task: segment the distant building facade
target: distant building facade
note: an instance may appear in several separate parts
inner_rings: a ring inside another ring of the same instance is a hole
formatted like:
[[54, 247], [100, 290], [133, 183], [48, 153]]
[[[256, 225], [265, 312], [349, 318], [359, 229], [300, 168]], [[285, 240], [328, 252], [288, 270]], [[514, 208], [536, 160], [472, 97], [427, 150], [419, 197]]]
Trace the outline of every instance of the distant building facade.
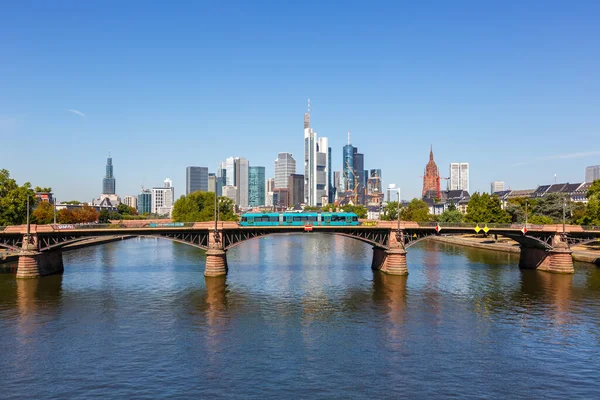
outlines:
[[137, 197], [137, 206], [138, 214], [151, 213], [152, 211], [152, 190], [146, 189], [139, 193]]
[[208, 192], [208, 168], [205, 167], [189, 166], [186, 169], [186, 196], [193, 192], [197, 191]]
[[164, 182], [164, 186], [162, 187], [153, 188], [152, 191], [151, 209], [153, 214], [162, 215], [167, 215], [170, 217], [172, 212], [174, 201], [174, 188], [172, 185], [172, 180], [168, 178]]
[[238, 188], [235, 186], [229, 185], [223, 186], [221, 195], [230, 199], [235, 203], [238, 197]]
[[268, 178], [266, 182], [266, 193], [265, 204], [268, 208], [273, 206], [273, 192], [275, 188], [275, 178]]
[[208, 192], [213, 192], [213, 193], [217, 192], [217, 195], [220, 195], [217, 190], [217, 178], [215, 174], [213, 173], [209, 173], [208, 176]]
[[491, 182], [490, 193], [491, 194], [493, 194], [499, 192], [503, 192], [505, 189], [505, 185], [503, 181], [493, 181], [495, 182]]
[[289, 197], [288, 202], [288, 206], [294, 206], [302, 204], [304, 201], [304, 176], [300, 174], [291, 174], [288, 178], [288, 193]]
[[135, 196], [125, 196], [123, 199], [123, 203], [128, 206], [137, 210], [137, 197]]
[[328, 180], [329, 174], [328, 151], [329, 153], [328, 139], [325, 137], [318, 138], [317, 134], [310, 126], [310, 100], [309, 107], [304, 119], [304, 148], [305, 152], [304, 156], [305, 166], [304, 176], [305, 184], [304, 191], [305, 204], [312, 206], [321, 206], [323, 203], [323, 198], [328, 199], [329, 184]]
[[596, 180], [600, 179], [600, 165], [596, 165], [594, 166], [590, 166], [586, 167], [585, 180], [585, 182], [592, 182]]
[[278, 157], [275, 161], [275, 188], [286, 188], [288, 184], [288, 177], [292, 174], [296, 174], [296, 162], [291, 153], [279, 153]]
[[107, 157], [106, 172], [105, 176], [103, 179], [103, 183], [102, 194], [112, 195], [116, 194], [116, 180], [113, 174], [113, 170], [112, 157], [109, 155], [108, 159]]
[[469, 163], [450, 163], [450, 190], [460, 190], [469, 191]]
[[265, 206], [265, 196], [266, 191], [265, 182], [265, 167], [257, 166], [249, 166], [249, 196], [248, 205], [251, 207], [256, 207]]

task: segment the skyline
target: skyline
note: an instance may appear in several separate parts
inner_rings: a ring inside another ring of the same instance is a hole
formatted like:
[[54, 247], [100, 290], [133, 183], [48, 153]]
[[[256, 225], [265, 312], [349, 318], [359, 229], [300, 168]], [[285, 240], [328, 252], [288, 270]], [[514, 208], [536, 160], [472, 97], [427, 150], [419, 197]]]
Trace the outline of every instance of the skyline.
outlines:
[[[469, 162], [470, 191], [487, 192], [491, 181], [504, 181], [511, 189], [524, 189], [555, 182], [582, 182], [586, 166], [600, 164], [600, 147], [594, 147], [600, 124], [597, 70], [600, 66], [600, 53], [593, 40], [600, 32], [593, 17], [600, 9], [594, 2], [580, 2], [577, 6], [539, 2], [505, 5], [462, 2], [451, 5], [396, 5], [366, 9], [358, 3], [297, 5], [273, 5], [257, 10], [246, 4], [139, 7], [136, 3], [99, 9], [96, 5], [66, 2], [30, 8], [16, 4], [6, 6], [0, 32], [7, 39], [3, 54], [9, 62], [0, 64], [0, 81], [4, 95], [0, 100], [0, 135], [5, 151], [0, 162], [18, 182], [52, 187], [58, 199], [88, 201], [98, 196], [107, 153], [112, 153], [119, 196], [138, 194], [142, 186], [159, 188], [166, 177], [172, 178], [177, 197], [185, 193], [185, 167], [204, 166], [214, 173], [220, 161], [230, 156], [247, 158], [252, 166], [265, 166], [267, 177], [274, 177], [273, 161], [279, 152], [289, 152], [299, 161], [303, 155], [302, 121], [307, 99], [311, 98], [311, 125], [321, 137], [328, 137], [334, 171], [340, 171], [348, 130], [352, 131], [352, 142], [365, 156], [365, 168], [383, 170], [383, 188], [392, 182], [401, 187], [403, 198], [419, 197], [430, 144], [442, 177], [448, 176], [450, 162]], [[200, 15], [211, 22], [198, 27], [195, 20]], [[301, 162], [295, 173], [304, 173]], [[312, 29], [304, 28], [308, 18]]]

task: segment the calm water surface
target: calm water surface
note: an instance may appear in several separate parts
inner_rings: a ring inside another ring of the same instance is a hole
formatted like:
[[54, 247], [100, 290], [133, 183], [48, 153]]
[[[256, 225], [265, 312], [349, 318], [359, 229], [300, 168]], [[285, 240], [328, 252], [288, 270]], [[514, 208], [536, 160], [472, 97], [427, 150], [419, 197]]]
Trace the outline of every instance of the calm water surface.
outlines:
[[64, 253], [65, 275], [32, 280], [17, 280], [9, 274], [0, 275], [0, 398], [209, 398], [451, 398], [600, 398], [600, 270], [593, 265], [577, 264], [574, 277], [519, 270], [514, 256], [429, 242], [408, 251], [409, 277], [393, 277], [371, 272], [371, 247], [348, 238], [303, 234], [269, 237], [244, 243], [228, 252], [230, 271], [227, 279], [203, 278], [204, 254], [195, 248], [162, 240], [136, 239]]

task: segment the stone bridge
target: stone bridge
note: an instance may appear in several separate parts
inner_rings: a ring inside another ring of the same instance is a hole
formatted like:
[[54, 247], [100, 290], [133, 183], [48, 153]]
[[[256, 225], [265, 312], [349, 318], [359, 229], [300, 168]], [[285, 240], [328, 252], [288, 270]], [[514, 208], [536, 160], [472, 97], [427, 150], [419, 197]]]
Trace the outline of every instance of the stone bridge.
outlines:
[[400, 275], [409, 274], [406, 259], [407, 250], [413, 245], [432, 236], [441, 235], [453, 235], [478, 232], [483, 234], [505, 236], [518, 242], [521, 247], [520, 268], [534, 268], [555, 273], [574, 273], [570, 244], [583, 243], [600, 240], [600, 228], [556, 225], [528, 225], [526, 230], [522, 225], [478, 224], [421, 224], [413, 222], [395, 222], [377, 221], [355, 226], [289, 226], [243, 227], [233, 222], [220, 222], [215, 226], [214, 222], [176, 224], [170, 223], [149, 225], [143, 222], [126, 225], [117, 224], [109, 225], [31, 225], [28, 233], [27, 226], [0, 227], [0, 246], [19, 255], [17, 274], [19, 278], [43, 276], [63, 272], [62, 250], [65, 246], [93, 238], [116, 236], [158, 237], [200, 248], [206, 251], [205, 276], [225, 275], [228, 269], [226, 251], [242, 242], [269, 235], [286, 233], [325, 234], [340, 235], [364, 242], [373, 246], [372, 268], [389, 274]]

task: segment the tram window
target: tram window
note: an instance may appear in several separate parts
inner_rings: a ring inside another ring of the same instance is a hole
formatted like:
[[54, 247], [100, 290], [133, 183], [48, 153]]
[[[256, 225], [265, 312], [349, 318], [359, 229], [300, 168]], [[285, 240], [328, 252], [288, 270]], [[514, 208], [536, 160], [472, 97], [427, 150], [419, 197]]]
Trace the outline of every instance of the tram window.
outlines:
[[283, 222], [286, 222], [287, 221], [287, 217], [285, 216], [283, 216]]
[[279, 217], [274, 216], [270, 216], [272, 217], [269, 217], [269, 221], [272, 222], [279, 222]]
[[247, 217], [242, 217], [242, 222], [247, 222]]
[[311, 216], [307, 217], [307, 220], [310, 221], [317, 221], [317, 216]]
[[352, 216], [352, 221], [356, 221], [354, 222], [358, 221], [358, 217], [354, 216], [353, 218]]
[[341, 216], [335, 215], [334, 215], [331, 217], [331, 221], [334, 222], [344, 221], [345, 219], [346, 218]]
[[302, 217], [293, 217], [293, 221], [295, 222], [299, 222], [302, 221]]

